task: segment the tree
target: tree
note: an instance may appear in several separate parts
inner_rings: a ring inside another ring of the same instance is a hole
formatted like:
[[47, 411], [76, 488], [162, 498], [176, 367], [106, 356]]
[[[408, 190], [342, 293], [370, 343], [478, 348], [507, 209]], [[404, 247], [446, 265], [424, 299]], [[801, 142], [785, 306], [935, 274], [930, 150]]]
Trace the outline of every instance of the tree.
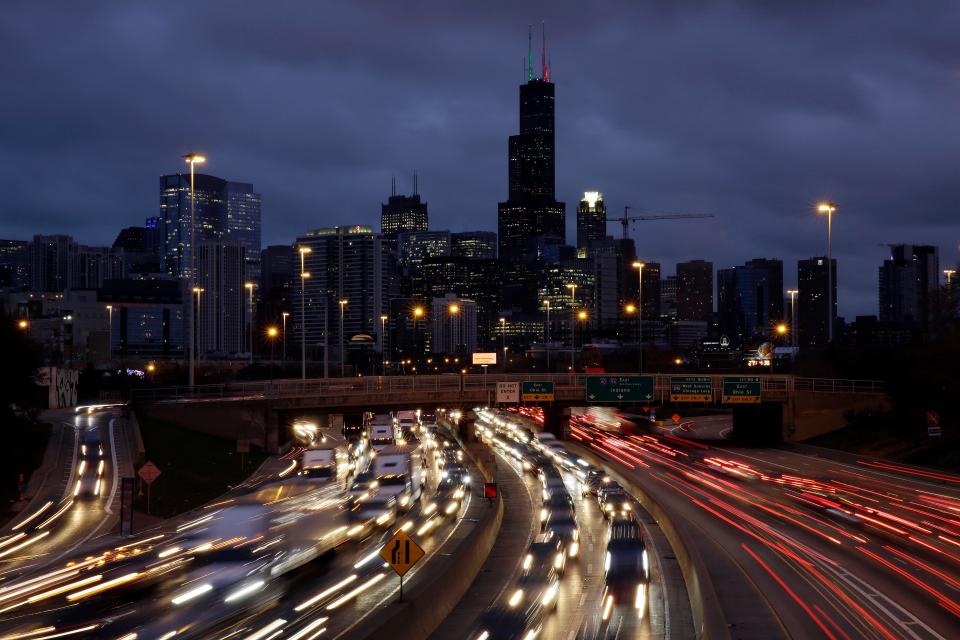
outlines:
[[3, 354], [3, 364], [0, 368], [0, 410], [3, 418], [13, 417], [13, 408], [29, 409], [37, 406], [40, 395], [35, 382], [36, 371], [42, 364], [41, 350], [38, 344], [32, 340], [27, 329], [20, 326], [19, 321], [11, 316], [0, 314], [0, 354]]

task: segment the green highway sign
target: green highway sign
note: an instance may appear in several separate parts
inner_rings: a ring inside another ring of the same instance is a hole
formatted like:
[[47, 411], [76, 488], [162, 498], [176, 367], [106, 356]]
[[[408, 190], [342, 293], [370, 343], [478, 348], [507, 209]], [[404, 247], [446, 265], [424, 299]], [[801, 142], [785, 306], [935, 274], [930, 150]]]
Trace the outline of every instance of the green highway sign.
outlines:
[[554, 383], [550, 381], [525, 381], [521, 383], [521, 401], [553, 401], [555, 397]]
[[622, 402], [651, 402], [655, 400], [654, 376], [632, 375], [596, 375], [586, 377], [586, 400], [590, 402], [609, 402], [613, 403]]
[[712, 378], [708, 376], [672, 376], [670, 379], [670, 402], [698, 402], [707, 403], [712, 402], [713, 398], [712, 389]]
[[755, 404], [761, 402], [761, 378], [748, 376], [728, 376], [723, 378], [722, 391], [722, 404]]

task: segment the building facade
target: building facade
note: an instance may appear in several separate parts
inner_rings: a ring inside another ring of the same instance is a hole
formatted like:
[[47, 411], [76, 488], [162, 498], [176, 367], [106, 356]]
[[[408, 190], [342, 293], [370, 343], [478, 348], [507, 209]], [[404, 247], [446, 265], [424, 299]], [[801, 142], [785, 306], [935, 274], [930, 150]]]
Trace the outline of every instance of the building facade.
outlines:
[[440, 298], [434, 298], [431, 302], [430, 314], [431, 318], [432, 349], [433, 353], [454, 354], [462, 354], [471, 353], [477, 349], [477, 310], [475, 301], [452, 294], [448, 294]]
[[832, 272], [828, 274], [826, 255], [798, 261], [798, 276], [797, 325], [789, 330], [798, 332], [799, 345], [806, 347], [824, 347], [828, 342], [828, 282], [832, 277], [832, 310], [829, 318], [836, 330], [837, 318], [837, 260], [833, 259], [830, 266]]
[[718, 321], [720, 333], [736, 346], [756, 341], [769, 340], [774, 323], [783, 320], [783, 276], [782, 261], [773, 259], [754, 259], [743, 265], [717, 271]]
[[579, 203], [577, 211], [577, 250], [584, 257], [589, 256], [591, 247], [603, 241], [606, 236], [606, 209], [602, 194], [598, 191], [589, 191], [584, 193], [583, 197]]
[[878, 288], [879, 318], [881, 322], [895, 322], [914, 326], [922, 332], [927, 332], [933, 316], [935, 299], [940, 276], [938, 247], [928, 245], [900, 245], [890, 245], [890, 257], [879, 267], [879, 284]]
[[714, 286], [713, 281], [713, 263], [702, 260], [694, 260], [678, 263], [676, 269], [676, 319], [683, 320], [705, 322], [709, 323], [712, 319]]

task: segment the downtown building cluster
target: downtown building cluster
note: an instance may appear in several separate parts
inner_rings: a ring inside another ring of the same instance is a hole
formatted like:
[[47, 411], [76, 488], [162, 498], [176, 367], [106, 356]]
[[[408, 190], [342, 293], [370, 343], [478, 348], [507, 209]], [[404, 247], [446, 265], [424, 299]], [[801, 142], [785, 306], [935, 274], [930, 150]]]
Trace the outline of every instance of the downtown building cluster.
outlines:
[[878, 314], [845, 322], [837, 313], [838, 260], [819, 255], [797, 262], [797, 288], [786, 290], [782, 260], [762, 257], [720, 270], [703, 258], [678, 262], [670, 274], [662, 264], [643, 260], [633, 238], [608, 235], [607, 205], [601, 190], [586, 190], [576, 208], [576, 239], [567, 240], [566, 203], [556, 200], [555, 89], [544, 54], [539, 75], [528, 52], [525, 82], [519, 88], [519, 132], [509, 136], [507, 148], [507, 199], [497, 205], [497, 232], [430, 229], [428, 203], [422, 199], [415, 175], [411, 195], [397, 194], [396, 181], [380, 209], [379, 230], [365, 218], [350, 226], [321, 227], [304, 231], [288, 244], [261, 247], [261, 198], [252, 185], [198, 173], [183, 172], [159, 177], [159, 210], [142, 225], [122, 229], [111, 246], [85, 246], [64, 235], [37, 235], [31, 240], [0, 240], [0, 282], [4, 312], [23, 321], [55, 360], [79, 362], [185, 360], [191, 340], [200, 360], [241, 361], [255, 357], [310, 361], [316, 374], [400, 372], [460, 370], [475, 352], [493, 352], [531, 368], [561, 371], [601, 362], [606, 355], [643, 348], [669, 354], [669, 359], [720, 368], [755, 363], [761, 349], [791, 357], [801, 348], [824, 348], [831, 340], [859, 344], [897, 344], [923, 340], [935, 333], [941, 316], [956, 316], [957, 282], [952, 269], [941, 271], [936, 246], [893, 244], [878, 273]]

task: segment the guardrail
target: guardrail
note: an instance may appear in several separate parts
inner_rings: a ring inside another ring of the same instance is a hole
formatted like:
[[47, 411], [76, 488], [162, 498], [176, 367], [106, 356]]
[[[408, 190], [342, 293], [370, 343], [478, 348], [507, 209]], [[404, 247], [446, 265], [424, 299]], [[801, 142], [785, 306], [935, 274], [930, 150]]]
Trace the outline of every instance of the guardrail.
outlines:
[[[313, 379], [292, 379], [174, 387], [135, 390], [133, 400], [145, 402], [179, 399], [277, 399], [316, 395], [354, 395], [393, 392], [432, 392], [495, 391], [498, 382], [544, 381], [553, 383], [558, 393], [585, 388], [586, 374], [452, 374], [446, 375], [371, 376], [364, 377]], [[782, 397], [795, 391], [825, 393], [883, 393], [883, 382], [870, 380], [807, 378], [779, 375], [760, 375], [762, 391], [773, 397]], [[659, 397], [669, 393], [672, 374], [650, 374], [655, 376], [655, 389]], [[713, 379], [713, 389], [719, 389], [725, 376], [720, 374], [707, 376]]]

